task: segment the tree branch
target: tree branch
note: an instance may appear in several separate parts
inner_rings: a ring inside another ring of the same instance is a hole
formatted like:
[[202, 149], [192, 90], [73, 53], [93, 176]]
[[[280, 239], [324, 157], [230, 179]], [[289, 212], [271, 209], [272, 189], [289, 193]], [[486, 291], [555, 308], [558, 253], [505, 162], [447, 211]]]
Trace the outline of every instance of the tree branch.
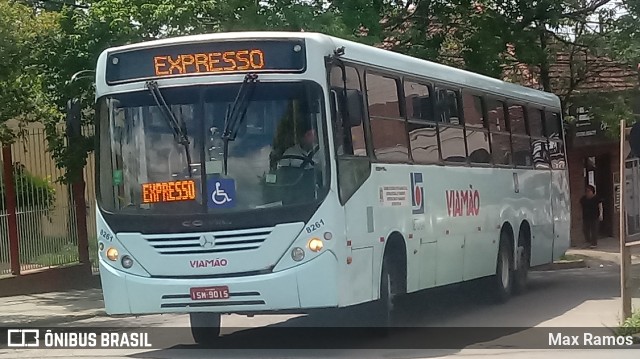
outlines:
[[589, 46], [588, 45], [580, 44], [574, 42], [561, 37], [556, 33], [550, 30], [546, 29], [545, 28], [545, 32], [551, 35], [557, 40], [567, 45], [584, 48], [589, 48]]
[[572, 17], [582, 15], [586, 15], [611, 2], [613, 0], [598, 0], [594, 2], [591, 5], [572, 12], [565, 13], [560, 16], [564, 17]]

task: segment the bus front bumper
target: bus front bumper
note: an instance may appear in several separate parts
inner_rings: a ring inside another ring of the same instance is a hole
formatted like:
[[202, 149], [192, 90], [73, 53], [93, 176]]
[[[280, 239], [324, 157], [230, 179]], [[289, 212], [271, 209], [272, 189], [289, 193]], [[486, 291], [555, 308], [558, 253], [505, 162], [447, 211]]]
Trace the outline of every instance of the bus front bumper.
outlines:
[[[336, 307], [338, 303], [337, 283], [337, 258], [330, 252], [325, 252], [312, 260], [292, 268], [273, 273], [253, 276], [208, 279], [154, 278], [144, 277], [128, 274], [113, 267], [100, 259], [100, 270], [106, 314], [144, 314], [206, 312], [232, 313]], [[191, 300], [190, 289], [216, 286], [229, 286], [229, 298], [221, 300]]]

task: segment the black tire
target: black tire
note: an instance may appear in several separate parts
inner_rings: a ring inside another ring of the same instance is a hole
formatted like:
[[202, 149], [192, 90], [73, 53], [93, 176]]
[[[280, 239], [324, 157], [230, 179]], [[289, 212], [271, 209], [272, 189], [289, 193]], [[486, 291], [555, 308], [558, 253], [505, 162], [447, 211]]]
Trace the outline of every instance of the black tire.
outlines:
[[513, 288], [513, 272], [512, 270], [513, 256], [511, 252], [510, 240], [510, 236], [504, 232], [501, 235], [500, 244], [496, 264], [496, 274], [492, 277], [493, 295], [494, 302], [503, 303], [507, 301], [511, 296]]
[[221, 322], [221, 315], [218, 313], [190, 313], [190, 323], [192, 336], [196, 344], [205, 345], [213, 342], [220, 336]]
[[528, 274], [530, 266], [530, 252], [531, 254], [530, 246], [524, 238], [529, 234], [523, 229], [521, 229], [518, 239], [518, 248], [516, 252], [519, 256], [519, 258], [516, 270], [514, 271], [513, 282], [513, 287], [514, 293], [519, 294], [526, 292], [528, 283]]
[[378, 334], [385, 336], [389, 334], [389, 328], [393, 326], [396, 312], [395, 303], [397, 295], [397, 279], [386, 255], [382, 266], [380, 286], [380, 298], [374, 303], [375, 307], [371, 318], [373, 321], [372, 325]]

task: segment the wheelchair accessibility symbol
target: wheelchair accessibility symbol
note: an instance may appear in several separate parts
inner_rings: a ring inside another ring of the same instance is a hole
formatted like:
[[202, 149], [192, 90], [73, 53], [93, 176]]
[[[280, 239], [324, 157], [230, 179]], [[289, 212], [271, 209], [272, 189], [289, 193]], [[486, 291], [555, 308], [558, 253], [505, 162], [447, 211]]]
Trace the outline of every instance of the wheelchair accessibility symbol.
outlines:
[[236, 194], [235, 187], [235, 181], [231, 179], [225, 179], [216, 178], [209, 180], [208, 185], [209, 196], [208, 207], [213, 209], [218, 208], [230, 208], [234, 206]]

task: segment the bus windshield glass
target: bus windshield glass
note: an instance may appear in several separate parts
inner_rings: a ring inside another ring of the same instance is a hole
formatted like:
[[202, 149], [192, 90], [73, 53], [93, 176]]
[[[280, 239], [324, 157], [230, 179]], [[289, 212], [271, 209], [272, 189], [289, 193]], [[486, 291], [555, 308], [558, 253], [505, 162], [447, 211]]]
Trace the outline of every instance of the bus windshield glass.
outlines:
[[[312, 82], [255, 83], [251, 96], [244, 99], [243, 112], [234, 125], [234, 137], [228, 140], [226, 156], [224, 136], [225, 124], [240, 88], [241, 84], [221, 84], [202, 86], [159, 88], [160, 94], [182, 129], [176, 132], [151, 92], [143, 91], [104, 97], [99, 100], [99, 202], [104, 211], [147, 214], [160, 213], [219, 213], [306, 204], [320, 201], [328, 190], [327, 165], [327, 153], [323, 139], [327, 136], [323, 124], [322, 89]], [[186, 141], [177, 137], [186, 134]]]

